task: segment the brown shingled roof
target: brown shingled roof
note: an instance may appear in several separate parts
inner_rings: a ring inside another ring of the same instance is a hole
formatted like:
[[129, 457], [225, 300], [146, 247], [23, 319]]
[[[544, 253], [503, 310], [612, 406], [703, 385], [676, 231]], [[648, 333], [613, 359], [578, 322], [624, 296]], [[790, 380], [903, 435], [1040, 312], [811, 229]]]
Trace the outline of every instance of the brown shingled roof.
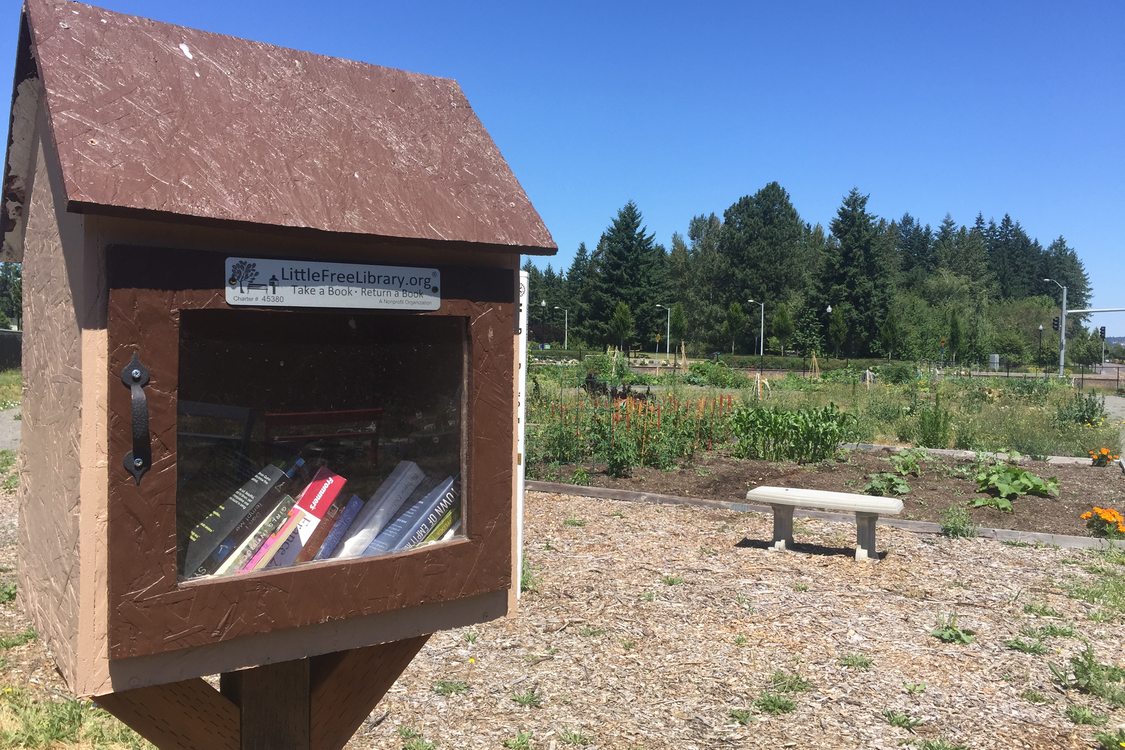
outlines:
[[553, 253], [556, 249], [549, 232], [455, 82], [171, 25], [60, 0], [27, 0], [24, 17], [30, 31], [28, 42], [42, 82], [50, 124], [60, 161], [69, 211], [167, 215], [398, 238], [472, 243], [510, 252]]

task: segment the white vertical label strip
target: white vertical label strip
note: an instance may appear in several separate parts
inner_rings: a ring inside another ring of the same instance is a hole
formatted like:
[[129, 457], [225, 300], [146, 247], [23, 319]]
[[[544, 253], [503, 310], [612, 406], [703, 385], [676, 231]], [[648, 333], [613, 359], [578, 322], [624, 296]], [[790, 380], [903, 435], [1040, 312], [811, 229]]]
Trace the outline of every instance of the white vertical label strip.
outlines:
[[527, 355], [529, 288], [529, 273], [521, 270], [518, 277], [518, 303], [516, 347], [517, 375], [516, 407], [517, 417], [516, 513], [516, 551], [515, 585], [518, 599], [522, 594], [520, 588], [523, 566], [523, 544], [525, 473], [526, 412], [526, 388], [528, 359]]

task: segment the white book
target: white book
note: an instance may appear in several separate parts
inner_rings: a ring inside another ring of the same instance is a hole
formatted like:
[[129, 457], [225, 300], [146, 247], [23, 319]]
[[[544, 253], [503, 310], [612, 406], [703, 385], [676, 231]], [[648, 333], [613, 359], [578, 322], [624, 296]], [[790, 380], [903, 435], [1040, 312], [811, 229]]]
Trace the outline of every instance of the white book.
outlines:
[[417, 464], [411, 461], [401, 461], [365, 505], [349, 529], [347, 535], [331, 558], [336, 559], [354, 557], [362, 554], [370, 543], [395, 515], [424, 479], [426, 475]]

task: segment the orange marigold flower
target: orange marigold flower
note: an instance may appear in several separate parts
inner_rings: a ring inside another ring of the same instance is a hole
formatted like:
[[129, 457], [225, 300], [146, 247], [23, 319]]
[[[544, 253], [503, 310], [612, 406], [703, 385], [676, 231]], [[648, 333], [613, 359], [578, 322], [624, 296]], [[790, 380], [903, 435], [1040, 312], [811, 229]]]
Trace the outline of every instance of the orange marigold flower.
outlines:
[[1088, 520], [1092, 518], [1093, 514], [1093, 513], [1088, 511], [1084, 513], [1079, 517], [1083, 520]]
[[1107, 449], [1103, 447], [1100, 452], [1103, 455], [1108, 455], [1109, 453], [1108, 447]]

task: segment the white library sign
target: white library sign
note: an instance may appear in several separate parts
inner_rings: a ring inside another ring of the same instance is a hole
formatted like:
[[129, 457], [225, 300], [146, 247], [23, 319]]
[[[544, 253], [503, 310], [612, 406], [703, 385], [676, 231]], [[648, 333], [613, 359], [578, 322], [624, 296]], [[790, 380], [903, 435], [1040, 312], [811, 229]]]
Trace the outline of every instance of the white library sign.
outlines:
[[416, 310], [437, 310], [440, 306], [440, 273], [437, 269], [253, 258], [227, 257], [225, 269], [226, 275], [224, 286], [227, 304], [235, 305], [352, 308]]

